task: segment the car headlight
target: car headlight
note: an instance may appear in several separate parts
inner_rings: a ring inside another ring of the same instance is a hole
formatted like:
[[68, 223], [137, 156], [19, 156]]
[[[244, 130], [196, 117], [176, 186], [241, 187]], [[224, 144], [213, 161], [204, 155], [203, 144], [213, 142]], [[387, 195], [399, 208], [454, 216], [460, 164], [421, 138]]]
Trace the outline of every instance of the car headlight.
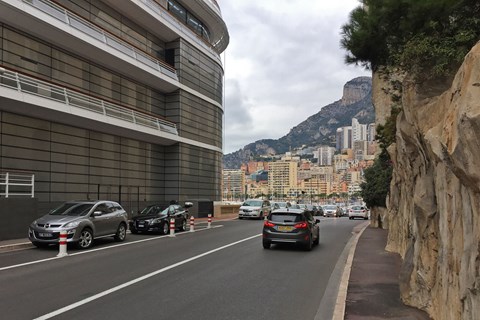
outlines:
[[73, 228], [77, 227], [80, 223], [80, 221], [76, 221], [68, 223], [63, 226], [65, 228]]
[[151, 220], [151, 224], [156, 224], [161, 222], [163, 220], [159, 218], [154, 218], [156, 219]]

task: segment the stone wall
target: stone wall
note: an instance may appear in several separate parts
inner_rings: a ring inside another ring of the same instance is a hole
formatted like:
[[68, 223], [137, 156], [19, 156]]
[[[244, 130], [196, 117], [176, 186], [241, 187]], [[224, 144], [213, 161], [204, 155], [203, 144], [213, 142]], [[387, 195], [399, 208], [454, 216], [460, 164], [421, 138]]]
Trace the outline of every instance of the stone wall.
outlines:
[[[407, 304], [426, 310], [434, 320], [480, 319], [480, 45], [476, 45], [469, 53], [448, 90], [439, 95], [433, 96], [425, 92], [426, 87], [420, 88], [407, 80], [403, 80], [402, 111], [397, 119], [396, 144], [389, 148], [394, 168], [386, 216], [389, 235], [387, 250], [399, 253], [403, 259], [400, 283], [402, 300]], [[376, 101], [374, 96], [375, 111], [384, 115], [389, 103]]]

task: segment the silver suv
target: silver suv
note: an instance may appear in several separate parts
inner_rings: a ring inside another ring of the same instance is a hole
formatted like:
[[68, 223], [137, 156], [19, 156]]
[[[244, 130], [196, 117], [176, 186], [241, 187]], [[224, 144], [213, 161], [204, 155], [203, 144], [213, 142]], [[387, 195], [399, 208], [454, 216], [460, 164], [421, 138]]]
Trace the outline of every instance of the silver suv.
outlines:
[[71, 201], [63, 204], [46, 215], [32, 222], [29, 228], [29, 239], [36, 247], [43, 247], [53, 244], [58, 244], [59, 240], [59, 235], [61, 231], [67, 231], [67, 243], [74, 243], [81, 249], [86, 249], [92, 246], [94, 239], [102, 237], [113, 236], [116, 241], [124, 241], [126, 237], [127, 225], [127, 213], [118, 203], [111, 201]]
[[255, 199], [246, 199], [243, 203], [239, 209], [238, 219], [249, 218], [254, 218], [261, 219], [267, 216], [271, 211], [271, 206], [269, 200]]

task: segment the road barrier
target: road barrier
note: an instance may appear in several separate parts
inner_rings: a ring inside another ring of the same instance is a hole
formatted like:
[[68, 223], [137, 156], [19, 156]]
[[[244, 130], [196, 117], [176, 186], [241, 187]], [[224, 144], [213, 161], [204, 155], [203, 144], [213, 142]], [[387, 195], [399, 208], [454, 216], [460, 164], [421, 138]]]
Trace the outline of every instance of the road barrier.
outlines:
[[189, 231], [192, 232], [194, 232], [194, 218], [192, 215], [190, 218], [190, 227]]
[[64, 257], [68, 255], [67, 250], [67, 231], [62, 231], [60, 232], [59, 241], [59, 252], [57, 256], [58, 257]]
[[208, 224], [207, 228], [211, 228], [212, 216], [211, 214], [208, 214]]
[[170, 235], [168, 236], [172, 237], [175, 237], [175, 220], [176, 219], [172, 218], [170, 220]]

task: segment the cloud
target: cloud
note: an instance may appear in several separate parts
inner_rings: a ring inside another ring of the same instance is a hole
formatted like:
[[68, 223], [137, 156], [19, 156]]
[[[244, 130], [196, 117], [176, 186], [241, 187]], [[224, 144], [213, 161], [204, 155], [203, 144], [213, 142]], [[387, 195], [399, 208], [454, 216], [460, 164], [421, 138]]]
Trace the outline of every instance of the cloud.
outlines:
[[344, 64], [344, 52], [340, 47], [340, 27], [348, 21], [349, 13], [360, 4], [355, 0], [327, 1], [295, 0], [242, 0], [242, 1], [220, 1], [222, 15], [230, 32], [230, 44], [223, 55], [225, 72], [225, 129], [224, 152], [229, 153], [237, 150], [249, 143], [268, 138], [277, 139], [287, 134], [289, 130], [312, 115], [320, 111], [320, 108], [340, 99], [346, 82], [358, 76], [371, 75], [368, 71]]

